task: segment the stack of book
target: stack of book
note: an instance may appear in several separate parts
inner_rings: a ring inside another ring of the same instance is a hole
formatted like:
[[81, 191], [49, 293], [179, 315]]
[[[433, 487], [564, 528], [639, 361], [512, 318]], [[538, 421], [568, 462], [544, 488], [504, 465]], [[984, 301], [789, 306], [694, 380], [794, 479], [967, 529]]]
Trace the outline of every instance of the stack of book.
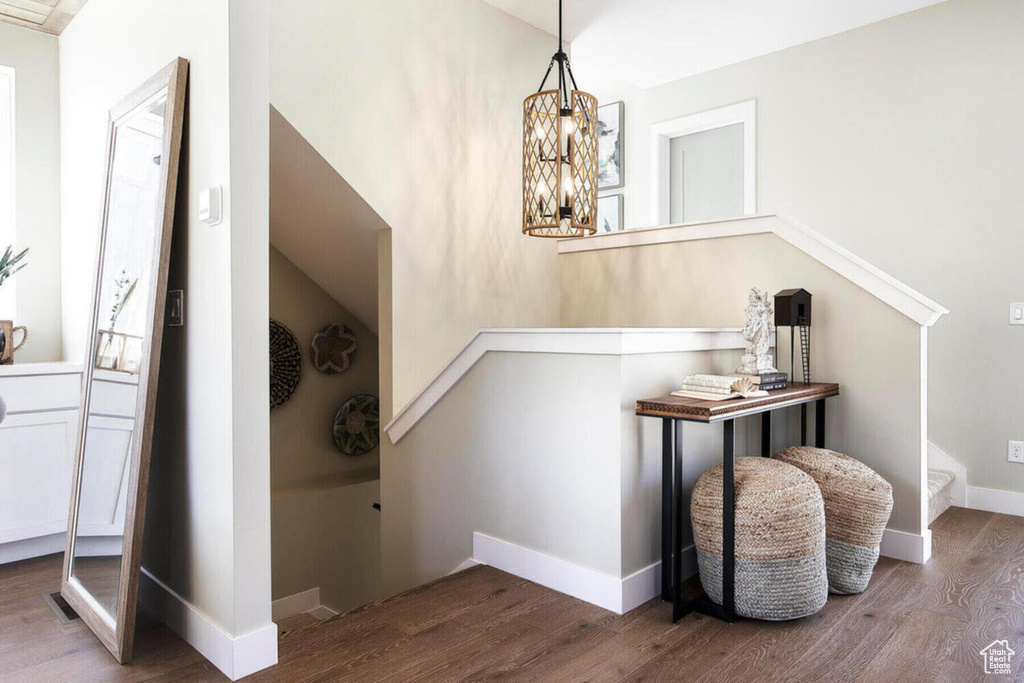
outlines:
[[739, 378], [744, 377], [749, 378], [757, 388], [768, 391], [783, 389], [787, 388], [788, 373], [782, 372], [771, 372], [773, 373], [749, 374], [736, 374], [732, 376]]
[[752, 397], [767, 396], [766, 391], [759, 389], [753, 382], [751, 377], [741, 377], [734, 375], [718, 375], [697, 374], [687, 376], [684, 380], [680, 389], [672, 392], [672, 396], [712, 401], [721, 401], [741, 397], [748, 398]]

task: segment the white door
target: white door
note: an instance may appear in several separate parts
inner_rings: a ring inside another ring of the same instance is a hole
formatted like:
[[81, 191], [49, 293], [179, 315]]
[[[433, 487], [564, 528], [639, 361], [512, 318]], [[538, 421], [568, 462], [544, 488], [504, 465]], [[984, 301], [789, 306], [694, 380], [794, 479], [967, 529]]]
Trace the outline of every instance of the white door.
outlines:
[[669, 179], [670, 187], [670, 222], [677, 223], [716, 220], [744, 215], [744, 123], [740, 123], [671, 138]]

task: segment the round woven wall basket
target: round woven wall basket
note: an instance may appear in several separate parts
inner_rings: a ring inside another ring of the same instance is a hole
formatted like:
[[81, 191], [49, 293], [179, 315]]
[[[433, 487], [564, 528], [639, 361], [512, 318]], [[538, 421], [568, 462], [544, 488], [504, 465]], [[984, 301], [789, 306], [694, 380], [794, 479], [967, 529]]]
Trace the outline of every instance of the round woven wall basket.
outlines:
[[892, 486], [868, 466], [844, 454], [829, 450], [809, 447], [792, 447], [775, 454], [773, 458], [797, 467], [811, 476], [820, 488], [824, 500], [827, 532], [826, 544], [829, 588], [831, 592], [841, 594], [856, 594], [864, 591], [867, 587], [879, 555], [880, 543], [893, 507]]
[[357, 348], [357, 339], [355, 333], [347, 326], [343, 324], [329, 324], [315, 334], [311, 343], [311, 359], [315, 368], [323, 373], [334, 374], [343, 372], [349, 368], [354, 361]]
[[337, 448], [348, 456], [360, 456], [376, 448], [379, 442], [380, 414], [379, 397], [363, 393], [350, 399], [339, 409], [335, 417], [333, 427], [333, 437]]
[[[825, 519], [821, 494], [812, 478], [796, 468], [768, 458], [744, 457], [735, 461], [735, 610], [740, 616], [774, 621], [800, 618], [817, 612], [825, 605], [828, 593], [825, 550]], [[723, 551], [722, 546], [722, 467], [721, 463], [705, 471], [695, 485], [691, 500], [691, 516], [702, 587], [714, 603], [722, 604]]]
[[270, 319], [270, 406], [271, 411], [287, 402], [293, 394], [301, 380], [302, 362], [300, 347], [295, 335], [281, 323]]

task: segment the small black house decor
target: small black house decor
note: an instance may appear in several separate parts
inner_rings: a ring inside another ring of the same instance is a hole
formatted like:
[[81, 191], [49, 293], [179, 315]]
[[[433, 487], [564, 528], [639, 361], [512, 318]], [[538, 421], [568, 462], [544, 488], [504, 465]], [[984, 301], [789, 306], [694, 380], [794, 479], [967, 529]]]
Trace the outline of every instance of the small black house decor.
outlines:
[[803, 289], [787, 289], [779, 292], [775, 296], [776, 354], [778, 347], [777, 341], [778, 327], [783, 326], [789, 327], [791, 332], [791, 340], [790, 345], [791, 355], [790, 376], [791, 381], [796, 381], [794, 359], [794, 330], [799, 327], [800, 333], [803, 382], [811, 382], [810, 356], [811, 294]]

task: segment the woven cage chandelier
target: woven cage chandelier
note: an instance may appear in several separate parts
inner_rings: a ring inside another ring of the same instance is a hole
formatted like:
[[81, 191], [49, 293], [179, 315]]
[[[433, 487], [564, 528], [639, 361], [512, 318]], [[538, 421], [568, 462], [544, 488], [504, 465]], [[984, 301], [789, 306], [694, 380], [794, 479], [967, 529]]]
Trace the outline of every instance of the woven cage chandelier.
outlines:
[[[523, 139], [523, 233], [538, 237], [576, 237], [594, 234], [597, 222], [597, 135], [597, 98], [578, 90], [568, 59], [562, 48], [562, 4], [559, 0], [559, 44], [537, 93], [524, 99]], [[558, 79], [558, 89], [543, 90], [556, 63]]]

